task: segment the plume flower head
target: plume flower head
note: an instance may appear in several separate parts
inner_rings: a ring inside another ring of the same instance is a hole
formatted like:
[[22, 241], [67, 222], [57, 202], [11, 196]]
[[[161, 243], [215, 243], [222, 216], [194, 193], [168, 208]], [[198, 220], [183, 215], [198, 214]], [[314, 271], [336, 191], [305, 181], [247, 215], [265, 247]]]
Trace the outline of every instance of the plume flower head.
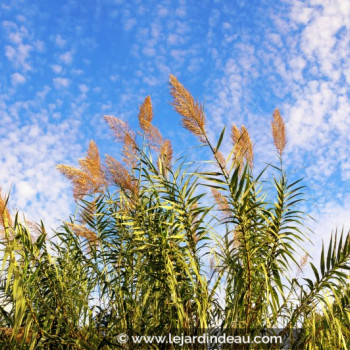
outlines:
[[147, 96], [144, 101], [140, 108], [138, 116], [140, 126], [142, 130], [146, 132], [148, 129], [150, 125], [153, 118], [153, 109], [150, 96]]
[[241, 126], [241, 131], [234, 123], [231, 130], [231, 136], [234, 147], [234, 153], [236, 161], [242, 162], [241, 161], [244, 157], [248, 165], [252, 168], [253, 166], [254, 155], [252, 142], [249, 135], [248, 131], [244, 125]]
[[4, 229], [9, 226], [12, 226], [13, 222], [12, 223], [12, 218], [10, 214], [10, 212], [7, 205], [8, 197], [2, 190], [0, 186], [0, 228]]
[[171, 168], [171, 164], [173, 156], [173, 151], [172, 146], [170, 140], [167, 140], [163, 142], [158, 158], [158, 165], [159, 171], [163, 174], [165, 174], [167, 169]]
[[107, 155], [106, 158], [106, 162], [108, 169], [108, 175], [109, 181], [115, 184], [125, 191], [129, 191], [134, 194], [137, 194], [138, 192], [137, 180], [131, 176], [126, 168], [118, 161], [114, 157]]
[[95, 232], [89, 229], [84, 225], [77, 224], [73, 223], [66, 223], [67, 225], [77, 236], [82, 237], [86, 239], [95, 245], [99, 244], [98, 243], [98, 237]]
[[272, 129], [272, 133], [274, 141], [275, 146], [280, 156], [281, 157], [286, 145], [286, 137], [285, 124], [283, 119], [278, 109], [274, 109], [276, 110], [273, 113], [273, 119], [271, 123]]
[[160, 132], [155, 126], [153, 126], [151, 122], [153, 118], [153, 109], [151, 100], [149, 96], [147, 96], [144, 101], [140, 108], [138, 116], [140, 127], [144, 131], [145, 137], [148, 142], [150, 147], [159, 153], [164, 141]]
[[127, 123], [120, 119], [113, 116], [105, 115], [104, 118], [107, 123], [112, 130], [115, 138], [117, 141], [123, 144], [123, 160], [130, 168], [134, 168], [137, 158], [137, 148], [136, 137], [134, 131], [130, 129]]
[[170, 75], [170, 92], [173, 97], [173, 102], [171, 103], [174, 108], [182, 117], [182, 125], [193, 134], [199, 138], [202, 143], [207, 143], [205, 135], [206, 135], [205, 128], [206, 121], [203, 106], [196, 101], [194, 99], [190, 92], [181, 84], [175, 76]]
[[217, 164], [225, 173], [225, 174], [229, 175], [228, 174], [226, 167], [226, 160], [222, 153], [220, 151], [216, 151], [215, 153], [215, 157], [216, 157], [218, 163]]
[[58, 171], [71, 181], [73, 185], [73, 195], [76, 200], [83, 198], [86, 194], [98, 192], [106, 186], [106, 182], [105, 173], [101, 164], [99, 152], [97, 146], [93, 140], [90, 142], [86, 157], [78, 161], [81, 169], [61, 164], [57, 166]]
[[303, 257], [301, 259], [299, 263], [299, 272], [302, 272], [304, 269], [308, 261], [309, 255], [308, 253], [305, 253]]
[[217, 189], [213, 188], [211, 188], [212, 194], [215, 201], [218, 207], [221, 212], [222, 217], [225, 218], [229, 216], [230, 206], [227, 200]]

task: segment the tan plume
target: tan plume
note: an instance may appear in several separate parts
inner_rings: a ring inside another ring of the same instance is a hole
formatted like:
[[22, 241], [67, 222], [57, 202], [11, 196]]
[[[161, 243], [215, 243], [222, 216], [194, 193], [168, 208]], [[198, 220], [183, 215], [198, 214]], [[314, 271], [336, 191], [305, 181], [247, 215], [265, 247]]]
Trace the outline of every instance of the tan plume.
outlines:
[[113, 157], [106, 155], [106, 162], [108, 169], [109, 180], [113, 182], [122, 189], [128, 191], [132, 192], [133, 194], [137, 194], [138, 190], [137, 180], [132, 177], [124, 166]]
[[271, 122], [272, 128], [272, 133], [274, 141], [275, 146], [278, 151], [280, 156], [282, 156], [282, 154], [285, 148], [286, 144], [286, 139], [285, 124], [283, 118], [282, 118], [278, 109], [274, 109], [276, 110], [273, 113], [273, 121]]
[[207, 143], [206, 139], [205, 124], [205, 116], [203, 106], [196, 102], [193, 97], [187, 89], [179, 82], [175, 76], [170, 75], [170, 92], [173, 97], [172, 105], [177, 112], [182, 116], [182, 125], [193, 134], [199, 138], [202, 143]]
[[221, 152], [220, 151], [216, 151], [215, 155], [216, 159], [219, 164], [218, 164], [221, 169], [223, 169], [224, 172], [227, 176], [228, 174], [226, 167], [226, 162], [225, 158]]
[[85, 238], [88, 240], [92, 243], [97, 244], [98, 242], [98, 238], [95, 232], [94, 232], [86, 227], [86, 226], [78, 224], [66, 223], [77, 236]]
[[137, 147], [135, 134], [130, 128], [127, 123], [118, 118], [111, 116], [106, 115], [104, 118], [107, 123], [112, 130], [115, 137], [117, 141], [123, 144], [123, 160], [130, 168], [134, 168], [137, 158]]
[[235, 159], [236, 160], [240, 162], [243, 158], [244, 157], [251, 168], [253, 167], [253, 163], [254, 155], [252, 143], [247, 129], [246, 129], [244, 125], [243, 124], [240, 131], [237, 126], [233, 124], [231, 132], [231, 137], [233, 142]]
[[93, 178], [98, 185], [100, 181], [104, 182], [103, 172], [99, 153], [96, 143], [92, 139], [89, 144], [89, 146], [86, 157], [79, 160], [79, 164], [82, 171], [91, 176], [92, 180]]
[[226, 198], [216, 189], [215, 188], [211, 188], [212, 194], [216, 203], [217, 204], [220, 211], [221, 211], [222, 217], [224, 217], [224, 218], [229, 216], [230, 207], [228, 202]]
[[8, 209], [7, 204], [8, 195], [2, 192], [1, 186], [0, 189], [0, 231], [4, 229], [9, 226], [11, 227], [13, 225], [12, 218]]
[[151, 124], [150, 125], [148, 129], [146, 133], [145, 131], [145, 135], [149, 143], [150, 147], [159, 152], [162, 147], [164, 143], [164, 141], [161, 134], [158, 129]]
[[309, 255], [310, 254], [306, 253], [305, 254], [301, 259], [299, 263], [299, 268], [298, 272], [301, 273], [304, 269], [307, 263], [309, 256]]
[[141, 129], [146, 132], [148, 130], [149, 126], [150, 125], [153, 118], [153, 109], [150, 96], [147, 96], [144, 101], [140, 108], [138, 116], [139, 121]]
[[80, 169], [73, 167], [65, 165], [58, 165], [57, 169], [73, 183], [73, 193], [75, 200], [80, 199], [86, 195], [86, 194], [99, 192], [99, 191], [106, 186], [106, 180], [104, 171], [102, 168], [98, 149], [94, 141], [90, 141], [90, 142], [87, 154], [85, 158], [79, 160]]
[[40, 234], [44, 233], [46, 234], [45, 228], [43, 227], [39, 224], [32, 221], [25, 220], [25, 224], [28, 229], [28, 231], [30, 234], [30, 235], [32, 242], [34, 242]]
[[166, 170], [170, 168], [173, 156], [173, 151], [172, 146], [170, 140], [166, 140], [162, 145], [159, 155], [158, 160], [158, 167], [160, 172], [164, 175], [166, 172]]
[[151, 124], [153, 117], [153, 109], [151, 100], [150, 96], [147, 96], [144, 101], [142, 105], [140, 106], [140, 110], [138, 116], [140, 126], [143, 131], [148, 142], [150, 147], [159, 153], [164, 141], [160, 132], [156, 127]]

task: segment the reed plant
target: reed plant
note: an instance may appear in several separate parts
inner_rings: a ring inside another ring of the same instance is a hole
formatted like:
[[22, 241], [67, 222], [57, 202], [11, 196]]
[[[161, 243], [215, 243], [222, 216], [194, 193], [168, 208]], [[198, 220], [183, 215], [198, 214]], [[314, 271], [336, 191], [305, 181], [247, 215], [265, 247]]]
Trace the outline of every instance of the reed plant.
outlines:
[[[181, 116], [182, 124], [209, 151], [210, 159], [194, 165], [186, 155], [174, 161], [171, 141], [164, 138], [153, 122], [153, 110], [150, 96], [145, 99], [138, 113], [140, 132], [133, 131], [126, 122], [113, 116], [104, 116], [115, 138], [122, 146], [122, 156], [119, 160], [108, 154], [102, 161], [96, 143], [91, 140], [86, 156], [79, 160], [78, 168], [60, 164], [57, 169], [72, 182], [77, 212], [50, 237], [43, 224], [37, 225], [19, 219], [8, 211], [8, 196], [1, 192], [0, 201], [2, 264], [0, 279], [0, 344], [3, 349], [178, 349], [174, 344], [137, 344], [120, 342], [119, 334], [124, 334], [131, 339], [136, 335], [199, 335], [212, 331], [229, 331], [233, 334], [256, 334], [273, 329], [287, 340], [283, 348], [298, 349], [347, 349], [349, 345], [349, 283], [350, 233], [339, 232], [332, 235], [329, 243], [322, 247], [319, 267], [314, 266], [306, 252], [300, 259], [298, 254], [309, 237], [305, 222], [306, 214], [300, 210], [303, 188], [300, 180], [290, 181], [283, 165], [283, 155], [286, 144], [285, 124], [278, 110], [272, 114], [272, 138], [276, 148], [276, 165], [271, 164], [260, 172], [255, 169], [253, 143], [245, 126], [232, 125], [230, 132], [230, 152], [224, 156], [220, 150], [226, 142], [224, 128], [215, 144], [209, 139], [204, 108], [176, 78], [170, 75], [170, 90], [173, 108]], [[238, 344], [224, 349], [256, 349], [256, 344]], [[300, 273], [308, 264], [315, 275], [309, 278]], [[184, 349], [203, 349], [208, 347], [196, 344], [180, 347]], [[275, 348], [272, 343], [264, 348]]]

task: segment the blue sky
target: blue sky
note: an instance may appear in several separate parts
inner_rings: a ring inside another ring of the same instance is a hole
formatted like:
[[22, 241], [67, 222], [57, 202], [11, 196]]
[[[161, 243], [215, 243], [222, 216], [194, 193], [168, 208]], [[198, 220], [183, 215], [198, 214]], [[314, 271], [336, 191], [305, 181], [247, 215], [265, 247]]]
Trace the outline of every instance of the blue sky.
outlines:
[[115, 154], [118, 148], [102, 118], [104, 114], [113, 114], [136, 126], [138, 108], [147, 94], [151, 95], [155, 113], [155, 123], [165, 136], [172, 140], [176, 153], [195, 145], [197, 140], [179, 126], [179, 118], [169, 105], [168, 76], [172, 72], [199, 100], [204, 101], [211, 138], [216, 138], [224, 125], [245, 124], [254, 139], [257, 167], [276, 158], [270, 131], [271, 114], [277, 106], [286, 120], [288, 136], [285, 162], [293, 176], [304, 177], [310, 201], [308, 208], [318, 223], [312, 224], [316, 233], [312, 240], [320, 242], [336, 225], [350, 227], [350, 161], [349, 157], [350, 135], [350, 0], [260, 1], [255, 0], [229, 1], [142, 1], [136, 0], [36, 1], [2, 0], [0, 6], [0, 66], [0, 183], [6, 191], [12, 186], [11, 206], [22, 210], [34, 220], [42, 219], [52, 226], [57, 218], [66, 219], [72, 209], [71, 186], [55, 169], [57, 163], [74, 164], [84, 153], [91, 138], [95, 139], [103, 155], [107, 152]]

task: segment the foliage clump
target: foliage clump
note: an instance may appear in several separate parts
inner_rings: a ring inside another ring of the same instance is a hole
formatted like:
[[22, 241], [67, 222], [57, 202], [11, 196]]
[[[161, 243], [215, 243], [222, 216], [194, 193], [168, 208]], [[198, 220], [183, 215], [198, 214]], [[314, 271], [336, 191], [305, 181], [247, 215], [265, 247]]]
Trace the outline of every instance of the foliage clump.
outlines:
[[[333, 235], [327, 249], [322, 248], [319, 270], [310, 262], [315, 279], [301, 278], [301, 272], [309, 260], [306, 251], [300, 263], [296, 253], [308, 238], [304, 222], [305, 215], [297, 208], [302, 199], [300, 180], [290, 182], [282, 165], [282, 157], [286, 144], [285, 124], [278, 110], [273, 113], [272, 132], [280, 166], [271, 166], [274, 192], [261, 180], [265, 170], [256, 175], [253, 171], [253, 143], [245, 126], [231, 128], [231, 150], [225, 157], [220, 149], [225, 139], [225, 128], [214, 145], [208, 138], [204, 108], [176, 78], [170, 75], [170, 90], [173, 100], [172, 105], [182, 118], [182, 125], [210, 150], [212, 160], [197, 168], [183, 157], [174, 162], [172, 145], [153, 124], [153, 110], [150, 96], [146, 97], [138, 115], [141, 132], [141, 142], [134, 131], [124, 121], [113, 116], [104, 116], [116, 140], [122, 144], [122, 162], [109, 155], [102, 161], [96, 144], [91, 140], [86, 156], [79, 160], [79, 168], [59, 164], [58, 170], [71, 181], [78, 209], [77, 214], [49, 239], [43, 225], [36, 228], [36, 238], [32, 234], [32, 229], [8, 213], [6, 196], [0, 195], [0, 226], [3, 239], [3, 260], [0, 289], [0, 342], [2, 347], [30, 349], [131, 349], [162, 348], [177, 349], [176, 345], [121, 344], [117, 335], [123, 333], [130, 337], [144, 335], [198, 335], [215, 330], [228, 331], [234, 334], [253, 335], [272, 329], [286, 341], [285, 347], [300, 349], [343, 349], [349, 347], [349, 294], [348, 271], [350, 256], [350, 235], [342, 233]], [[231, 348], [248, 349], [257, 348], [255, 344], [239, 344]], [[205, 348], [198, 345], [188, 345], [188, 349]]]

